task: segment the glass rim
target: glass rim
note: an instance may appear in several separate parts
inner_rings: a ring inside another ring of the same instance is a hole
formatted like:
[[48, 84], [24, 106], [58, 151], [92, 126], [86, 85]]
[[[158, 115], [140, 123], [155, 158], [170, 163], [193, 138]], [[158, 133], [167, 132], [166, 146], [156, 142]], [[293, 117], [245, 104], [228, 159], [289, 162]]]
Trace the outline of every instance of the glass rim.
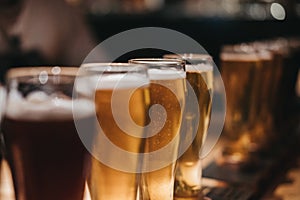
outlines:
[[211, 61], [213, 60], [213, 58], [210, 54], [202, 53], [181, 53], [179, 54], [166, 54], [162, 56], [165, 58], [174, 58], [186, 60], [201, 60], [206, 61], [204, 60]]
[[250, 62], [256, 62], [261, 60], [259, 51], [252, 49], [249, 51], [245, 51], [241, 49], [237, 50], [238, 49], [232, 49], [228, 51], [226, 50], [222, 50], [219, 56], [220, 60], [223, 61], [234, 61], [241, 62], [239, 61]]
[[81, 70], [79, 71], [83, 71], [87, 73], [96, 73], [94, 74], [106, 72], [115, 73], [119, 73], [132, 72], [145, 71], [147, 74], [147, 68], [145, 65], [132, 63], [123, 63], [119, 62], [113, 63], [103, 63], [99, 62], [101, 63], [85, 63], [81, 65]]
[[184, 70], [186, 62], [185, 61], [181, 59], [163, 58], [136, 58], [128, 60], [128, 63], [139, 64], [141, 64], [149, 66], [154, 66], [171, 67], [177, 67], [178, 69], [179, 65]]
[[71, 66], [62, 66], [56, 65], [50, 66], [29, 66], [15, 67], [11, 68], [6, 72], [5, 77], [6, 80], [10, 80], [11, 79], [25, 77], [30, 76], [32, 77], [39, 76], [41, 72], [44, 72], [48, 74], [46, 75], [52, 76], [56, 76], [60, 75], [67, 76], [76, 76], [79, 69], [79, 67]]

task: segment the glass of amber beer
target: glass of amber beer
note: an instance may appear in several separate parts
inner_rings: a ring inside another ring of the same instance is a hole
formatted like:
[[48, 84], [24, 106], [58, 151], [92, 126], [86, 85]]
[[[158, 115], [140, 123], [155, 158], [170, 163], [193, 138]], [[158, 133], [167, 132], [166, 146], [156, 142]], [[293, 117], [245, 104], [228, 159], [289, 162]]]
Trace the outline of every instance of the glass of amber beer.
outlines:
[[[205, 140], [210, 120], [211, 112], [213, 81], [213, 61], [211, 56], [207, 54], [168, 54], [163, 56], [166, 58], [174, 58], [186, 60], [186, 78], [193, 90], [187, 92], [187, 101], [183, 118], [182, 127], [181, 131], [184, 132], [180, 135], [184, 136], [181, 139], [182, 143], [189, 142], [183, 140], [193, 140], [188, 148], [178, 160], [177, 164], [175, 180], [175, 186], [174, 191], [175, 197], [187, 197], [200, 196], [202, 171], [200, 155], [200, 151]], [[188, 99], [192, 97], [191, 93], [195, 93], [198, 102], [197, 102], [199, 109], [199, 118], [196, 117], [195, 108], [192, 104], [188, 103]]]
[[150, 79], [150, 110], [149, 114], [151, 118], [150, 125], [146, 130], [147, 136], [145, 139], [145, 149], [144, 147], [145, 156], [143, 160], [143, 166], [144, 172], [142, 173], [141, 186], [141, 195], [142, 199], [159, 200], [173, 200], [174, 178], [176, 160], [178, 157], [178, 151], [180, 138], [179, 135], [182, 119], [185, 101], [186, 89], [185, 77], [186, 75], [184, 70], [185, 62], [181, 60], [175, 59], [143, 58], [139, 59], [133, 59], [129, 60], [130, 63], [143, 64], [147, 66]]
[[226, 91], [227, 101], [227, 108], [224, 129], [223, 128], [224, 137], [226, 140], [223, 150], [222, 155], [218, 161], [221, 163], [240, 164], [248, 162], [251, 151], [256, 151], [257, 143], [253, 139], [253, 130], [256, 122], [259, 96], [259, 92], [258, 88], [260, 83], [257, 76], [261, 73], [261, 60], [259, 56], [256, 52], [237, 49], [232, 51], [223, 51], [220, 56], [221, 62], [221, 72]]
[[[82, 143], [77, 133], [73, 118], [72, 109], [72, 105], [81, 115], [78, 121], [84, 123], [89, 127], [93, 127], [93, 123], [90, 119], [91, 113], [92, 101], [83, 96], [72, 99], [73, 87], [77, 72], [77, 68], [69, 67], [35, 67], [17, 68], [9, 70], [6, 77], [7, 95], [6, 106], [3, 120], [1, 125], [6, 149], [6, 154], [12, 173], [16, 199], [21, 200], [82, 200], [84, 191], [89, 155]], [[87, 129], [86, 135], [90, 134]]]
[[[255, 76], [253, 82], [255, 83], [255, 87], [253, 92], [253, 96], [256, 96], [256, 111], [253, 115], [256, 120], [252, 132], [253, 140], [253, 144], [257, 143], [255, 146], [253, 145], [253, 151], [260, 152], [265, 152], [270, 150], [270, 145], [274, 145], [273, 142], [275, 136], [274, 133], [274, 123], [272, 113], [275, 107], [274, 94], [274, 85], [276, 85], [276, 81], [274, 80], [276, 72], [275, 66], [274, 57], [272, 53], [268, 51], [260, 49], [255, 49], [256, 53], [260, 60], [259, 65], [255, 71]], [[254, 45], [250, 44], [251, 48]]]
[[138, 187], [139, 169], [141, 161], [139, 154], [143, 154], [144, 142], [144, 128], [147, 122], [148, 109], [149, 103], [149, 79], [146, 66], [126, 63], [90, 63], [81, 65], [86, 74], [95, 74], [95, 108], [97, 116], [99, 128], [92, 151], [93, 155], [90, 174], [88, 180], [89, 188], [92, 200], [136, 200]]

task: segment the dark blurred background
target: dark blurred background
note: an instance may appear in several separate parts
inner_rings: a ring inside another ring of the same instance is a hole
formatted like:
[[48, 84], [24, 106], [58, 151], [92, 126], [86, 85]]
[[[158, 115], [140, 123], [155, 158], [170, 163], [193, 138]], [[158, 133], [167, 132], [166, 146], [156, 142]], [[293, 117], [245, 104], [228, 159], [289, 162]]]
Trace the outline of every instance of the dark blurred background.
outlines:
[[[155, 26], [173, 29], [188, 35], [200, 43], [214, 58], [217, 63], [221, 45], [257, 40], [281, 36], [286, 37], [300, 35], [300, 0], [294, 0], [54, 0], [50, 1], [44, 0], [0, 0], [0, 64], [2, 76], [6, 69], [13, 66], [40, 65], [79, 65], [90, 50], [102, 41], [117, 33], [133, 28], [148, 26]], [[160, 56], [162, 51], [143, 51], [140, 55]]]

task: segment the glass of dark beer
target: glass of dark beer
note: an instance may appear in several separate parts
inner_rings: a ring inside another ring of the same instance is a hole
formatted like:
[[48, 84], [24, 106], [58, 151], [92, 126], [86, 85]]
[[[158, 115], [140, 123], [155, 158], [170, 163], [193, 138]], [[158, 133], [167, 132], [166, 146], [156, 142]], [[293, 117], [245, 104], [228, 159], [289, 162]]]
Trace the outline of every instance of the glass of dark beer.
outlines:
[[[1, 126], [4, 138], [7, 159], [11, 169], [13, 178], [16, 200], [82, 200], [84, 194], [86, 175], [89, 163], [89, 154], [79, 138], [74, 122], [72, 111], [75, 110], [82, 115], [76, 119], [80, 123], [84, 123], [89, 127], [93, 127], [93, 122], [90, 117], [94, 103], [85, 95], [77, 95], [73, 99], [73, 86], [77, 76], [77, 68], [69, 67], [57, 67], [35, 67], [17, 68], [9, 70], [6, 76], [7, 95], [6, 106]], [[87, 130], [87, 135], [92, 133]]]

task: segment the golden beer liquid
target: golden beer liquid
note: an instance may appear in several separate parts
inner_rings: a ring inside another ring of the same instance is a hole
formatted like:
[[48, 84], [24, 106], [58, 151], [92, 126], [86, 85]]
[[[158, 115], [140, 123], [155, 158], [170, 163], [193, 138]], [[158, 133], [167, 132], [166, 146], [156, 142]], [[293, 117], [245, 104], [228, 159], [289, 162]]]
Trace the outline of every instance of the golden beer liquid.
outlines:
[[[128, 173], [114, 169], [104, 164], [93, 158], [92, 161], [91, 172], [89, 182], [90, 191], [92, 200], [132, 200], [136, 199], [137, 191], [137, 178], [138, 173]], [[132, 92], [132, 88], [128, 89], [124, 88], [125, 89], [100, 89], [96, 91], [95, 98], [97, 116], [99, 124], [103, 130], [104, 133], [113, 144], [126, 151], [137, 153], [142, 153], [143, 149], [143, 133], [142, 129], [137, 130], [133, 127], [127, 127], [137, 134], [142, 137], [133, 137], [119, 128], [115, 121], [115, 116], [113, 116], [111, 105], [113, 92], [125, 97], [130, 92]], [[130, 98], [129, 102], [129, 106], [125, 99], [117, 99], [117, 105], [124, 107], [129, 107], [130, 116], [137, 125], [144, 127], [146, 124], [146, 118], [148, 113], [149, 93], [147, 86], [134, 90]], [[119, 119], [130, 117], [124, 113], [118, 112]], [[138, 166], [139, 159], [134, 160], [130, 160], [131, 164]], [[112, 159], [116, 159], [115, 155], [110, 155]], [[97, 141], [97, 145], [101, 145], [101, 141]], [[108, 155], [111, 152], [107, 152]]]
[[225, 87], [226, 92], [227, 104], [227, 109], [224, 128], [227, 136], [228, 136], [232, 139], [238, 139], [240, 135], [241, 129], [248, 129], [250, 122], [250, 117], [253, 110], [252, 101], [257, 98], [253, 94], [255, 75], [255, 71], [259, 64], [259, 59], [255, 56], [242, 58], [237, 57], [223, 58], [221, 65], [221, 72]]
[[259, 86], [257, 80], [256, 74], [260, 69], [260, 59], [256, 53], [246, 53], [226, 54], [221, 54], [221, 72], [226, 92], [227, 105], [224, 129], [224, 136], [228, 141], [223, 153], [227, 158], [225, 162], [232, 163], [238, 163], [246, 160], [249, 152], [252, 148], [251, 143], [252, 137], [250, 131], [253, 127], [257, 116], [258, 98], [259, 92], [255, 91]]
[[[184, 78], [176, 78], [178, 79], [156, 80], [151, 80], [150, 87], [150, 97], [151, 101], [150, 106], [157, 104], [162, 105], [165, 109], [167, 114], [167, 118], [165, 123], [162, 129], [157, 133], [154, 136], [146, 138], [145, 143], [145, 152], [148, 153], [159, 150], [169, 144], [175, 137], [179, 133], [181, 124], [184, 102], [185, 104], [185, 95], [186, 87]], [[142, 175], [143, 186], [142, 190], [143, 194], [143, 199], [164, 200], [173, 199], [174, 175], [175, 166], [175, 162], [174, 162], [160, 169], [153, 171], [147, 172]], [[176, 160], [177, 156], [179, 141], [179, 136], [175, 146], [171, 151], [169, 156], [173, 156], [173, 159]], [[155, 165], [159, 160], [164, 158], [153, 158], [149, 164], [150, 165]], [[151, 119], [154, 120], [154, 124], [161, 120], [160, 116], [155, 118]], [[168, 88], [172, 88], [175, 94]], [[150, 168], [152, 166], [146, 166]]]
[[206, 137], [207, 131], [209, 124], [211, 112], [212, 98], [213, 73], [212, 68], [210, 70], [196, 71], [192, 71], [187, 69], [186, 78], [193, 89], [198, 101], [199, 109], [199, 119], [197, 120], [196, 116], [192, 114], [195, 110], [186, 106], [186, 113], [183, 117], [183, 125], [181, 131], [183, 131], [185, 137], [181, 139], [183, 143], [188, 143], [192, 140], [192, 136], [194, 132], [196, 127], [198, 127], [195, 138], [194, 138], [192, 143], [184, 153], [177, 161], [177, 170], [175, 180], [175, 196], [179, 197], [182, 196], [197, 196], [201, 187], [201, 161], [199, 157], [200, 151], [203, 143]]
[[257, 148], [265, 148], [268, 142], [268, 141], [272, 140], [272, 129], [273, 123], [272, 114], [272, 110], [274, 106], [274, 99], [273, 101], [274, 93], [273, 88], [274, 80], [276, 72], [274, 68], [275, 63], [274, 62], [272, 53], [267, 52], [258, 53], [260, 60], [260, 66], [255, 72], [255, 77], [256, 87], [253, 92], [257, 98], [256, 103], [257, 101], [256, 114], [252, 117], [256, 119], [255, 126], [252, 132], [254, 134], [253, 138], [253, 142], [258, 144]]

